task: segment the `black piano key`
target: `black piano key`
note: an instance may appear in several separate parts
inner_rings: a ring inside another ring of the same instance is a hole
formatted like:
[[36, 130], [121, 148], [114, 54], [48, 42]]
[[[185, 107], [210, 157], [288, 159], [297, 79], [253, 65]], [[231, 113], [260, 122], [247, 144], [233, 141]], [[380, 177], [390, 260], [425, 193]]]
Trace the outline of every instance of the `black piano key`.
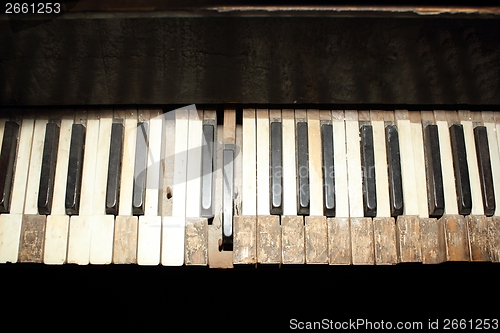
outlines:
[[12, 121], [7, 121], [5, 124], [2, 145], [0, 153], [0, 196], [1, 194], [0, 203], [0, 213], [8, 213], [10, 209], [11, 193], [14, 175], [15, 159], [19, 137], [19, 124]]
[[203, 134], [206, 144], [202, 148], [202, 168], [201, 191], [201, 216], [209, 218], [213, 216], [212, 202], [213, 202], [213, 170], [214, 134], [214, 125], [203, 125]]
[[373, 137], [373, 129], [371, 125], [363, 125], [360, 130], [361, 134], [361, 161], [363, 177], [362, 176], [363, 192], [364, 216], [367, 217], [375, 217], [377, 210], [377, 200], [376, 193], [375, 172], [374, 150]]
[[297, 122], [297, 143], [296, 147], [297, 151], [297, 169], [298, 195], [298, 215], [309, 215], [309, 204], [310, 200], [309, 187], [309, 174], [308, 151], [308, 126], [306, 122]]
[[470, 181], [468, 169], [468, 165], [466, 152], [465, 139], [462, 125], [458, 124], [453, 124], [450, 128], [450, 136], [455, 176], [456, 191], [459, 214], [464, 215], [470, 214], [472, 206], [472, 201], [470, 185]]
[[271, 170], [270, 195], [270, 213], [272, 214], [281, 215], [283, 210], [282, 202], [283, 198], [282, 158], [282, 126], [281, 122], [271, 122], [270, 131], [271, 140], [270, 144], [271, 148], [270, 155]]
[[148, 138], [149, 134], [148, 123], [144, 122], [140, 122], [137, 127], [136, 140], [136, 146], [134, 170], [134, 177], [133, 196], [132, 207], [133, 215], [143, 215], [144, 213], [145, 194], [146, 184], [147, 157], [148, 147]]
[[79, 207], [81, 188], [83, 161], [85, 144], [86, 128], [81, 124], [72, 124], [72, 131], [68, 167], [65, 204], [66, 214], [71, 215], [79, 214]]
[[330, 217], [335, 215], [335, 189], [334, 166], [333, 130], [333, 126], [328, 124], [324, 124], [321, 128], [322, 142], [322, 151], [323, 173], [323, 182], [324, 204], [324, 215]]
[[395, 125], [389, 125], [385, 127], [386, 141], [386, 148], [388, 168], [389, 188], [391, 211], [391, 216], [396, 217], [403, 214], [403, 209], [404, 205], [403, 198], [402, 179], [400, 155], [399, 144], [399, 140], [397, 128]]
[[59, 140], [60, 128], [58, 124], [54, 123], [47, 123], [43, 151], [38, 198], [38, 210], [39, 214], [51, 214], [52, 200], [53, 196], [54, 182], [57, 158]]
[[495, 200], [490, 156], [489, 151], [489, 146], [486, 127], [482, 126], [478, 126], [474, 128], [474, 133], [476, 150], [479, 173], [481, 185], [484, 213], [485, 215], [490, 216], [494, 214], [495, 210]]
[[118, 214], [118, 208], [120, 187], [121, 167], [123, 152], [123, 125], [120, 123], [113, 123], [111, 131], [110, 148], [107, 179], [106, 198], [106, 213], [116, 215]]
[[443, 180], [441, 164], [440, 147], [439, 142], [438, 129], [437, 125], [427, 125], [424, 132], [424, 150], [426, 163], [427, 181], [428, 202], [429, 216], [434, 217], [442, 216], [444, 213], [444, 195]]
[[233, 215], [233, 194], [234, 172], [234, 151], [231, 149], [224, 149], [223, 152], [223, 221], [222, 230], [223, 248], [226, 250], [232, 250], [233, 234], [233, 227], [232, 223]]

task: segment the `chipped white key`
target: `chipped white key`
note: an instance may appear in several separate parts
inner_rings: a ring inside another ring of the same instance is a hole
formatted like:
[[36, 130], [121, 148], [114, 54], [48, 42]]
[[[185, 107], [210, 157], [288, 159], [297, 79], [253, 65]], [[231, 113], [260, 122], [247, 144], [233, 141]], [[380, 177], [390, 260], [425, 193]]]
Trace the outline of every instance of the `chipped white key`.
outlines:
[[44, 215], [38, 215], [38, 197], [41, 173], [42, 157], [45, 139], [45, 131], [49, 114], [48, 110], [44, 110], [39, 112], [36, 116], [33, 132], [31, 152], [29, 167], [23, 218], [21, 230], [18, 259], [21, 262], [43, 262], [43, 245], [45, 236], [46, 218]]
[[144, 215], [139, 217], [137, 262], [141, 265], [158, 265], [160, 262], [161, 248], [161, 238], [162, 220], [159, 214], [159, 195], [160, 179], [163, 180], [161, 165], [161, 158], [163, 119], [159, 110], [151, 110], [149, 124], [149, 140], [146, 176], [146, 183], [147, 181], [145, 200], [145, 208]]
[[194, 105], [189, 107], [175, 110], [175, 143], [174, 168], [172, 198], [172, 216], [162, 216], [163, 233], [162, 240], [163, 245], [162, 250], [161, 261], [162, 265], [173, 266], [182, 266], [184, 262], [185, 230], [186, 202], [186, 187], [187, 173], [188, 153], [189, 113], [194, 107]]

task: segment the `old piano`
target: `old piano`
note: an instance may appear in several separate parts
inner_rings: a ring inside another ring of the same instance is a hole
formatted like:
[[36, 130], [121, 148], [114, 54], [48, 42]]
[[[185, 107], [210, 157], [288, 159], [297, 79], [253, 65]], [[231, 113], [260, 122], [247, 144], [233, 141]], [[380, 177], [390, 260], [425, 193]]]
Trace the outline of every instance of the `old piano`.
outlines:
[[500, 112], [500, 11], [500, 7], [462, 6], [397, 5], [305, 3], [237, 4], [232, 1], [89, 1], [61, 1], [59, 12], [36, 14], [21, 6], [0, 17], [0, 263], [17, 263], [100, 265], [205, 266], [216, 268], [280, 266], [390, 265], [402, 263], [500, 262]]

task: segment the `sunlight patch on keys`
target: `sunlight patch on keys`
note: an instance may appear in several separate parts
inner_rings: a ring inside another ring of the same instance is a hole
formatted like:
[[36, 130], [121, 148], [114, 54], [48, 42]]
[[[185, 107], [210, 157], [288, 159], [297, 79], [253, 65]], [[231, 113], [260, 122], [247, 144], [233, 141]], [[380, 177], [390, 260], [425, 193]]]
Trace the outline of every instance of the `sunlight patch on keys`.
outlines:
[[158, 206], [159, 197], [160, 179], [163, 179], [160, 166], [161, 146], [162, 140], [157, 138], [161, 138], [163, 119], [159, 114], [160, 110], [150, 110], [149, 117], [147, 118], [149, 131], [148, 136], [146, 141], [148, 145], [147, 154], [147, 169], [141, 172], [146, 172], [146, 183], [144, 205], [144, 215], [139, 216], [137, 262], [141, 265], [158, 265], [160, 262], [161, 238], [161, 216], [159, 216], [159, 204]]
[[174, 156], [165, 156], [166, 159], [173, 158], [174, 168], [172, 191], [172, 216], [162, 216], [162, 222], [163, 231], [162, 238], [163, 247], [162, 245], [161, 261], [162, 265], [175, 266], [183, 265], [184, 261], [185, 232], [186, 196], [187, 165], [188, 159], [189, 113], [192, 109], [190, 107], [178, 109], [169, 113], [167, 121], [171, 121], [171, 116], [175, 123], [175, 139]]

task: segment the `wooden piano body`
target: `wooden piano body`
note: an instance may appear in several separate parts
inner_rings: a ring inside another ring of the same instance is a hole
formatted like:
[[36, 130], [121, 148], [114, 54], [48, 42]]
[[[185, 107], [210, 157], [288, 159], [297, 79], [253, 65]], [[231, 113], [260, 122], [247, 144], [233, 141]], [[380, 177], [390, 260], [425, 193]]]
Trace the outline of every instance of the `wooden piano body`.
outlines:
[[[23, 109], [43, 110], [86, 109], [99, 120], [99, 110], [115, 110], [115, 115], [124, 115], [123, 110], [136, 109], [140, 122], [141, 112], [151, 115], [157, 110], [170, 111], [191, 103], [201, 110], [218, 110], [219, 123], [228, 119], [236, 125], [245, 120], [245, 110], [252, 110], [257, 124], [262, 113], [272, 121], [273, 110], [281, 110], [278, 117], [280, 124], [288, 117], [285, 110], [296, 110], [294, 120], [335, 125], [336, 110], [354, 126], [375, 119], [386, 121], [384, 112], [355, 112], [343, 110], [384, 110], [393, 117], [392, 122], [410, 123], [412, 111], [419, 114], [421, 110], [445, 110], [498, 111], [500, 104], [500, 7], [429, 7], [333, 6], [235, 6], [232, 2], [176, 3], [162, 4], [156, 1], [129, 4], [124, 8], [113, 1], [84, 1], [74, 4], [66, 4], [68, 12], [56, 18], [44, 19], [33, 15], [24, 17], [3, 15], [0, 19], [0, 99], [3, 115], [12, 115]], [[283, 236], [279, 218], [263, 219], [261, 227], [257, 227], [257, 211], [248, 219], [239, 212], [237, 220], [256, 235], [245, 249], [255, 251], [253, 256], [234, 258], [234, 264], [285, 264], [272, 239], [258, 240], [257, 228], [264, 228], [266, 234]], [[405, 258], [405, 238], [396, 233], [410, 233], [417, 223], [410, 219], [397, 225], [383, 225], [394, 233], [393, 258], [380, 257], [381, 263], [425, 262], [423, 252], [416, 254], [410, 244]], [[335, 262], [335, 254], [325, 252], [317, 263], [330, 264], [377, 263], [375, 240], [366, 230], [359, 229], [358, 237], [372, 248], [368, 260], [363, 249], [354, 260], [348, 252], [346, 261]], [[326, 235], [308, 245], [308, 231], [342, 228], [342, 221], [326, 222], [326, 217], [317, 222], [298, 221], [302, 246], [328, 246]], [[466, 256], [454, 253], [451, 236], [445, 230], [434, 232], [440, 237], [442, 258], [433, 257], [434, 263], [448, 260], [473, 261], [467, 234], [461, 236], [467, 250]], [[233, 267], [232, 251], [221, 251], [209, 243], [205, 260], [197, 263], [214, 267]], [[314, 263], [318, 256], [303, 249], [303, 261], [291, 259], [290, 263]], [[372, 225], [362, 215], [349, 226], [352, 233], [357, 226]], [[223, 139], [237, 141], [241, 126]], [[489, 248], [479, 253], [488, 253], [487, 261], [498, 261]], [[443, 220], [444, 229], [448, 223], [455, 225], [455, 220]], [[437, 112], [432, 121], [438, 122], [442, 113]], [[279, 259], [269, 259], [277, 250]], [[262, 260], [258, 258], [259, 249], [263, 251]], [[499, 242], [497, 235], [488, 241]], [[258, 242], [268, 244], [258, 249]], [[298, 226], [291, 218], [287, 223]], [[468, 228], [463, 218], [461, 227]], [[484, 115], [480, 122], [488, 123]]]

